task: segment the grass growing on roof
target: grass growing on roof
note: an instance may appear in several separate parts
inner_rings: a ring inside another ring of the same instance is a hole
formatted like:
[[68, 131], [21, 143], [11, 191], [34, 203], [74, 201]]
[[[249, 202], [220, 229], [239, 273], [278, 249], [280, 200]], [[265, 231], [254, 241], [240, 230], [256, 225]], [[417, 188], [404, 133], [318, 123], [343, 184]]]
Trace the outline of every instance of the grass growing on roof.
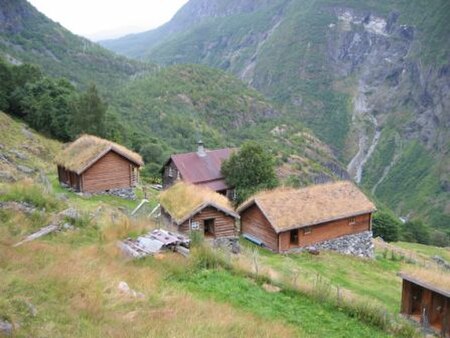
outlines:
[[83, 135], [67, 146], [56, 158], [56, 163], [64, 167], [69, 170], [79, 173], [100, 155], [109, 149], [112, 149], [136, 163], [143, 165], [142, 157], [138, 154], [121, 145], [92, 135]]
[[160, 197], [160, 203], [172, 217], [178, 221], [183, 219], [196, 209], [205, 204], [211, 203], [231, 212], [234, 212], [230, 202], [225, 196], [219, 194], [208, 188], [197, 186], [183, 182], [179, 182], [174, 185], [165, 191], [161, 192]]

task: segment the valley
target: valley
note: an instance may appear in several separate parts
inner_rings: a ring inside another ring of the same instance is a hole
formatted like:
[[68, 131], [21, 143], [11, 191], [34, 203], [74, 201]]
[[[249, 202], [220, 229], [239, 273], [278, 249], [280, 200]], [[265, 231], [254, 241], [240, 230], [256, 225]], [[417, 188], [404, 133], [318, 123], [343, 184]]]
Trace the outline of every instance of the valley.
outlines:
[[[334, 153], [355, 179], [398, 214], [424, 218], [434, 225], [445, 229], [449, 221], [447, 181], [448, 164], [449, 82], [448, 78], [450, 33], [443, 16], [450, 10], [446, 1], [436, 1], [431, 5], [420, 0], [410, 2], [396, 1], [367, 2], [363, 4], [352, 1], [301, 1], [297, 0], [268, 2], [243, 1], [228, 1], [224, 11], [220, 1], [195, 0], [185, 5], [170, 22], [157, 29], [128, 37], [102, 42], [104, 46], [123, 55], [164, 65], [173, 64], [199, 63], [222, 69], [234, 74], [281, 106], [280, 111], [310, 128], [319, 138], [332, 147]], [[398, 186], [404, 186], [412, 179], [408, 173], [395, 177], [396, 168], [411, 160], [407, 150], [411, 147], [418, 147], [431, 156], [429, 174], [417, 175], [420, 168], [410, 168], [418, 178], [414, 188], [417, 199], [404, 204], [387, 196], [400, 194]]]

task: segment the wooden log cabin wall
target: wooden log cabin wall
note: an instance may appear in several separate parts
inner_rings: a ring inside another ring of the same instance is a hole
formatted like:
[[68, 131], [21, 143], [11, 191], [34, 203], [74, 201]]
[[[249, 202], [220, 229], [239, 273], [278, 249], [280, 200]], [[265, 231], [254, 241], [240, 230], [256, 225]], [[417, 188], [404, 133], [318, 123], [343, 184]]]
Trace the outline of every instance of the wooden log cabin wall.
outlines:
[[402, 292], [401, 313], [409, 318], [418, 322], [423, 326], [433, 330], [442, 337], [450, 337], [450, 291], [444, 290], [429, 283], [414, 277], [404, 274], [400, 274], [403, 279]]
[[89, 135], [84, 135], [67, 147], [60, 155], [57, 159], [59, 181], [69, 186], [76, 191], [85, 192], [98, 192], [113, 189], [134, 187], [138, 183], [139, 177], [139, 169], [143, 164], [142, 159], [139, 154], [133, 152], [118, 144]]

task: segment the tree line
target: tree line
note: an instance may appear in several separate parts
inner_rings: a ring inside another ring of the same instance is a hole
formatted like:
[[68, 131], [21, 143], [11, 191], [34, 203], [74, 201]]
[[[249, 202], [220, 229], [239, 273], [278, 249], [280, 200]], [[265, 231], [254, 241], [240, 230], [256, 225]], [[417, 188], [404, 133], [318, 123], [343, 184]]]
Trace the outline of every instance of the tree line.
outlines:
[[[33, 128], [43, 133], [63, 141], [68, 141], [83, 133], [87, 133], [105, 137], [112, 136], [117, 127], [109, 122], [107, 114], [107, 105], [101, 98], [94, 83], [84, 93], [77, 90], [73, 84], [62, 78], [52, 78], [44, 75], [39, 67], [31, 64], [11, 65], [0, 59], [0, 76], [2, 80], [0, 84], [0, 110], [22, 118]], [[111, 121], [115, 122], [114, 117]]]

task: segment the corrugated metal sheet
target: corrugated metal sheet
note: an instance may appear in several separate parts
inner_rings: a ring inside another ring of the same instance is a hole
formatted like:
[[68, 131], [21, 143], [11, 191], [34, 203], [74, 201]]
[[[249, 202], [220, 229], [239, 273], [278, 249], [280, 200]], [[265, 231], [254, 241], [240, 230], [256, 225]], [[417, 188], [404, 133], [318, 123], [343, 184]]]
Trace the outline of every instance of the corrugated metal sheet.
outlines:
[[[204, 183], [207, 185], [216, 185], [223, 190], [228, 188], [221, 173], [221, 168], [222, 162], [230, 156], [234, 149], [230, 148], [224, 148], [226, 149], [210, 150], [212, 151], [207, 150], [205, 156], [199, 156], [197, 152], [194, 152], [182, 154], [172, 155], [171, 158], [180, 172], [183, 179], [187, 182], [195, 184]], [[220, 183], [216, 183], [212, 181], [220, 181]], [[212, 188], [217, 191], [218, 189]]]

